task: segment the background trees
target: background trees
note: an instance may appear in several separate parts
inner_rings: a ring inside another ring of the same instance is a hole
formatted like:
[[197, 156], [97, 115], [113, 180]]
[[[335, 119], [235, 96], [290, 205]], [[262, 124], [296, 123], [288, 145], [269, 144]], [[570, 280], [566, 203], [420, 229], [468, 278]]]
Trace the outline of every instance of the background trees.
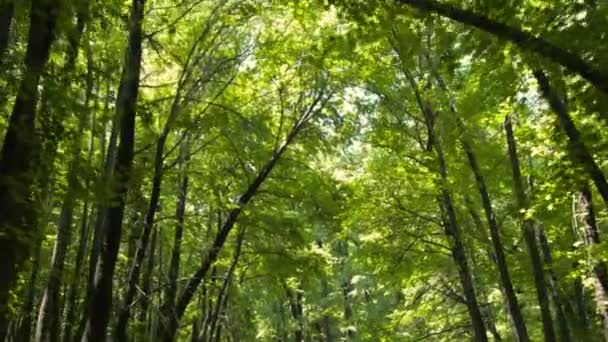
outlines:
[[541, 3], [537, 2], [453, 1], [198, 1], [22, 1], [0, 0], [0, 93], [2, 152], [0, 171], [0, 339], [12, 341], [166, 340], [215, 341], [466, 340], [573, 341], [608, 336], [607, 281], [604, 241], [607, 196], [606, 169], [606, 51], [608, 5], [597, 1]]

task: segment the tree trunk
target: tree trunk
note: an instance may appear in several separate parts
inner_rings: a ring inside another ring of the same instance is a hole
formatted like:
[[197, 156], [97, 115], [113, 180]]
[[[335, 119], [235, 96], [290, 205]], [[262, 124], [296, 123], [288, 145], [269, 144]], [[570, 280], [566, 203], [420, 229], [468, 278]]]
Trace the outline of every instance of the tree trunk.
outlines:
[[[40, 268], [40, 261], [42, 245], [42, 239], [39, 235], [35, 244], [35, 250], [33, 254], [30, 278], [28, 284], [27, 294], [25, 302], [23, 306], [19, 330], [16, 335], [16, 340], [26, 342], [30, 341], [33, 319], [35, 318], [33, 313], [35, 305], [36, 295], [36, 282], [37, 284]], [[2, 341], [1, 337], [0, 341]]]
[[587, 173], [596, 186], [606, 205], [608, 206], [608, 183], [601, 169], [594, 160], [592, 155], [582, 140], [581, 135], [569, 114], [565, 104], [560, 96], [551, 86], [546, 76], [542, 70], [535, 70], [534, 75], [539, 85], [541, 92], [548, 102], [552, 109], [558, 117], [560, 127], [568, 139], [568, 146], [569, 154], [573, 161], [583, 168]]
[[142, 297], [140, 309], [141, 309], [138, 318], [139, 324], [142, 328], [141, 335], [143, 338], [147, 333], [146, 328], [150, 325], [152, 316], [149, 310], [150, 305], [152, 302], [152, 293], [151, 289], [152, 285], [152, 277], [155, 263], [158, 262], [159, 264], [163, 261], [155, 259], [156, 255], [156, 249], [158, 238], [158, 228], [154, 228], [153, 230], [149, 247], [147, 264], [142, 281]]
[[[246, 229], [242, 226], [238, 235], [232, 260], [228, 270], [224, 278], [221, 286], [218, 292], [217, 298], [212, 308], [209, 321], [208, 336], [207, 341], [212, 341], [218, 326], [219, 317], [227, 299], [229, 287], [231, 285], [233, 276], [239, 261], [240, 257]], [[207, 327], [203, 327], [203, 329], [207, 329]]]
[[[91, 309], [91, 299], [93, 295], [95, 287], [95, 275], [97, 263], [102, 246], [102, 241], [105, 234], [105, 220], [107, 212], [107, 208], [105, 204], [105, 197], [97, 202], [95, 210], [95, 217], [92, 235], [93, 234], [88, 262], [87, 288], [83, 307], [85, 311], [80, 321], [74, 337], [74, 342], [78, 342], [83, 336], [86, 323], [88, 317]], [[112, 123], [110, 138], [108, 142], [107, 153], [103, 162], [101, 176], [98, 181], [107, 186], [109, 186], [108, 178], [111, 176], [115, 163], [119, 124], [116, 118]], [[100, 145], [102, 151], [105, 147], [105, 137], [106, 133], [104, 124]], [[109, 85], [106, 94], [108, 98], [110, 90]], [[106, 103], [106, 112], [109, 107], [109, 100]]]
[[517, 341], [522, 342], [530, 340], [525, 322], [519, 306], [518, 300], [514, 290], [505, 255], [500, 230], [491, 202], [486, 186], [485, 181], [472, 148], [466, 137], [462, 137], [461, 141], [469, 162], [469, 164], [474, 174], [489, 228], [494, 255], [499, 272], [501, 285], [507, 302], [507, 308], [517, 335]]
[[8, 324], [9, 293], [17, 277], [20, 266], [27, 258], [36, 230], [31, 224], [35, 216], [30, 200], [35, 166], [32, 162], [37, 154], [40, 146], [35, 136], [35, 118], [39, 80], [49, 56], [51, 45], [54, 39], [55, 24], [59, 9], [56, 1], [46, 0], [33, 0], [31, 5], [30, 24], [24, 71], [6, 133], [0, 157], [0, 238], [0, 308], [0, 340], [6, 335]]
[[[578, 200], [579, 214], [580, 220], [584, 228], [584, 242], [589, 247], [596, 246], [600, 244], [599, 230], [595, 215], [595, 209], [592, 200], [592, 194], [588, 186], [584, 184], [581, 189]], [[608, 269], [604, 261], [596, 261], [592, 268], [594, 280], [595, 297], [597, 308], [602, 318], [604, 335], [605, 340], [608, 341]]]
[[116, 105], [116, 117], [120, 119], [120, 141], [114, 173], [112, 195], [106, 218], [106, 229], [101, 254], [97, 264], [95, 280], [95, 288], [91, 301], [91, 310], [88, 316], [83, 341], [104, 341], [112, 304], [113, 275], [121, 240], [124, 211], [134, 153], [135, 112], [138, 93], [142, 51], [142, 26], [145, 0], [133, 0], [129, 22], [129, 32], [128, 45]]
[[[61, 210], [57, 231], [57, 235], [53, 251], [49, 276], [40, 306], [35, 336], [35, 342], [55, 342], [59, 340], [60, 296], [60, 289], [63, 278], [64, 266], [72, 235], [72, 229], [73, 213], [76, 202], [79, 183], [78, 176], [80, 172], [81, 156], [81, 141], [88, 119], [89, 103], [92, 95], [93, 85], [92, 53], [89, 47], [87, 51], [88, 68], [87, 73], [85, 101], [80, 113], [76, 135], [72, 148], [71, 155], [72, 159], [67, 179], [68, 183]], [[73, 70], [79, 48], [79, 41], [84, 29], [84, 17], [88, 14], [84, 13], [79, 13], [79, 23], [77, 35], [72, 43], [68, 57], [68, 62], [65, 69]], [[67, 76], [72, 73], [66, 72]]]
[[608, 94], [608, 76], [596, 68], [592, 66], [581, 57], [575, 54], [553, 44], [544, 39], [538, 37], [533, 34], [496, 21], [484, 15], [472, 11], [459, 8], [451, 4], [434, 0], [395, 0], [399, 3], [413, 7], [424, 12], [435, 13], [439, 15], [479, 29], [489, 33], [497, 37], [511, 42], [526, 51], [536, 53], [549, 60], [557, 63], [563, 66], [570, 72], [579, 75], [588, 81], [605, 94]]
[[296, 324], [294, 332], [294, 342], [304, 342], [303, 327], [303, 320], [302, 299], [302, 295], [303, 291], [299, 287], [294, 291], [289, 288], [287, 284], [283, 284], [287, 295], [291, 313], [292, 313], [292, 318], [295, 320]]
[[513, 182], [518, 209], [522, 214], [522, 229], [525, 241], [530, 255], [537, 296], [541, 312], [545, 341], [552, 342], [556, 340], [549, 304], [547, 292], [547, 285], [544, 276], [544, 270], [537, 242], [533, 219], [526, 217], [525, 211], [529, 208], [528, 199], [525, 193], [523, 180], [522, 179], [516, 144], [513, 133], [510, 117], [507, 117], [504, 124], [507, 137], [508, 150], [513, 176]]
[[14, 15], [14, 0], [0, 0], [0, 65], [4, 64], [3, 63], [3, 58], [7, 48], [10, 37], [11, 26]]
[[427, 126], [428, 140], [428, 144], [427, 149], [435, 150], [438, 162], [438, 173], [440, 177], [440, 206], [445, 212], [444, 224], [445, 228], [445, 232], [451, 244], [452, 257], [456, 264], [459, 270], [459, 276], [464, 293], [468, 312], [470, 317], [474, 335], [474, 340], [478, 342], [486, 342], [487, 338], [485, 326], [476, 296], [463, 242], [455, 210], [450, 193], [447, 187], [447, 167], [441, 145], [434, 131], [434, 121], [436, 116], [432, 109], [428, 104], [424, 103], [416, 82], [413, 76], [408, 70], [403, 69], [404, 74], [413, 90], [418, 106], [424, 118], [425, 125]]

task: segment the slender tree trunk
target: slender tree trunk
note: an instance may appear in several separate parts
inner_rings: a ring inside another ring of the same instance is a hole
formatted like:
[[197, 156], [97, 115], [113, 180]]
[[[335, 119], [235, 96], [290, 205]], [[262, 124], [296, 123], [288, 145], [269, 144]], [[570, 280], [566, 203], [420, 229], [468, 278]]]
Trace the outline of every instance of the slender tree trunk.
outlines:
[[181, 253], [181, 248], [184, 224], [184, 220], [189, 179], [187, 173], [187, 160], [189, 153], [189, 142], [187, 137], [185, 137], [180, 150], [179, 162], [181, 170], [181, 177], [178, 191], [178, 195], [176, 207], [176, 221], [173, 244], [168, 275], [168, 283], [164, 295], [163, 303], [161, 307], [161, 313], [163, 317], [168, 317], [172, 316], [178, 289], [177, 282], [179, 276], [179, 272]]
[[39, 80], [50, 53], [50, 48], [53, 41], [56, 21], [59, 9], [56, 1], [46, 0], [33, 0], [31, 5], [30, 24], [24, 71], [6, 133], [0, 157], [0, 228], [0, 298], [0, 340], [6, 335], [8, 324], [9, 293], [17, 277], [20, 266], [29, 255], [30, 246], [37, 230], [31, 226], [35, 214], [30, 202], [30, 197], [35, 167], [32, 163], [39, 150], [40, 145], [35, 136], [35, 118]]
[[[57, 231], [57, 235], [52, 256], [50, 273], [40, 306], [35, 336], [35, 342], [55, 342], [59, 340], [60, 296], [60, 289], [63, 276], [65, 261], [71, 240], [72, 232], [73, 211], [76, 204], [79, 181], [77, 176], [80, 172], [81, 156], [81, 141], [88, 119], [89, 103], [93, 92], [92, 55], [89, 47], [87, 55], [88, 67], [84, 105], [79, 116], [78, 126], [72, 148], [72, 159], [69, 172], [67, 189], [61, 210]], [[71, 47], [71, 51], [66, 69], [73, 69], [79, 45], [80, 37], [84, 29], [84, 21], [82, 12], [79, 16], [78, 38], [77, 36]]]
[[284, 286], [288, 299], [292, 316], [296, 323], [294, 334], [294, 342], [304, 342], [303, 325], [303, 320], [302, 301], [303, 291], [299, 288], [294, 291], [285, 284]]
[[586, 62], [582, 57], [557, 46], [550, 42], [533, 34], [494, 20], [484, 15], [472, 11], [459, 8], [455, 5], [448, 3], [435, 0], [396, 0], [396, 2], [413, 7], [424, 12], [433, 13], [446, 17], [466, 25], [472, 26], [489, 33], [497, 37], [511, 42], [526, 51], [538, 54], [547, 59], [557, 63], [563, 66], [570, 72], [578, 75], [584, 78], [605, 94], [608, 94], [608, 76], [595, 67]]
[[[584, 228], [584, 242], [589, 247], [600, 245], [600, 240], [599, 231], [595, 215], [595, 210], [592, 199], [592, 194], [588, 186], [585, 183], [581, 188], [578, 200], [579, 214], [580, 220]], [[604, 335], [605, 340], [608, 341], [608, 267], [604, 261], [596, 261], [592, 267], [594, 280], [595, 297], [597, 308], [602, 318]]]
[[142, 52], [142, 26], [145, 0], [133, 0], [129, 22], [129, 32], [128, 45], [116, 105], [117, 116], [120, 120], [120, 141], [114, 173], [113, 192], [109, 207], [107, 211], [106, 228], [102, 250], [97, 264], [95, 280], [95, 290], [91, 299], [91, 310], [88, 316], [83, 341], [104, 341], [106, 337], [106, 330], [110, 316], [112, 305], [113, 274], [120, 245], [125, 204], [134, 153], [135, 110], [138, 94]]
[[547, 285], [545, 279], [543, 266], [537, 242], [534, 224], [531, 218], [526, 217], [525, 212], [529, 207], [528, 203], [528, 199], [525, 193], [523, 180], [521, 174], [519, 160], [517, 154], [517, 149], [512, 127], [510, 117], [507, 117], [504, 124], [507, 137], [508, 150], [512, 171], [514, 188], [518, 207], [522, 213], [522, 229], [525, 241], [530, 255], [537, 296], [541, 312], [545, 341], [550, 342], [556, 341], [550, 309], [547, 291]]
[[519, 306], [518, 300], [513, 287], [505, 255], [499, 226], [497, 221], [486, 186], [485, 181], [472, 148], [465, 136], [461, 141], [469, 162], [469, 164], [474, 174], [489, 228], [494, 255], [499, 272], [501, 285], [507, 302], [507, 308], [515, 329], [518, 341], [522, 342], [530, 340], [525, 322]]
[[212, 341], [218, 325], [219, 317], [228, 295], [229, 286], [231, 285], [234, 273], [238, 264], [240, 257], [246, 229], [241, 226], [237, 239], [236, 244], [231, 263], [220, 288], [215, 302], [212, 309], [208, 326], [209, 335], [208, 341]]
[[447, 168], [441, 144], [434, 132], [434, 122], [436, 115], [430, 106], [424, 102], [414, 78], [408, 70], [402, 69], [413, 91], [419, 108], [424, 117], [425, 125], [427, 126], [428, 140], [427, 150], [435, 150], [439, 166], [438, 173], [440, 177], [440, 205], [445, 212], [445, 217], [444, 222], [445, 228], [445, 232], [451, 244], [452, 257], [458, 267], [461, 284], [464, 292], [468, 312], [470, 317], [474, 335], [474, 340], [478, 342], [486, 342], [487, 338], [485, 326], [476, 296], [471, 274], [467, 259], [459, 225], [458, 224], [456, 213], [450, 193], [447, 187]]
[[581, 166], [592, 180], [605, 203], [608, 207], [608, 183], [604, 174], [585, 145], [580, 134], [568, 112], [566, 105], [558, 93], [551, 86], [546, 76], [542, 70], [535, 70], [534, 75], [539, 85], [541, 92], [558, 118], [560, 127], [568, 139], [568, 148], [570, 156], [574, 162]]
[[23, 306], [19, 330], [16, 335], [16, 340], [26, 342], [30, 341], [33, 319], [35, 318], [33, 314], [36, 297], [36, 282], [37, 284], [40, 268], [40, 261], [42, 245], [40, 236], [39, 235], [38, 240], [35, 244], [35, 250], [33, 254], [30, 278], [28, 284], [27, 296]]
[[544, 263], [546, 265], [551, 298], [554, 304], [556, 319], [557, 317], [559, 338], [562, 342], [569, 342], [571, 333], [567, 317], [566, 318], [565, 306], [561, 295], [557, 276], [552, 266], [553, 264], [553, 260], [548, 240], [543, 227], [538, 227], [538, 239], [539, 240]]
[[0, 0], [0, 65], [2, 65], [4, 54], [8, 46], [9, 41], [10, 37], [11, 25], [13, 20], [14, 14], [14, 0]]
[[[87, 319], [91, 310], [91, 301], [95, 288], [95, 277], [96, 267], [102, 247], [102, 243], [105, 233], [105, 220], [107, 212], [106, 199], [102, 198], [97, 204], [95, 210], [95, 218], [93, 228], [91, 246], [88, 261], [88, 267], [87, 286], [84, 304], [84, 313], [74, 336], [74, 342], [78, 342], [82, 338], [86, 324]], [[117, 120], [113, 121], [106, 154], [102, 167], [102, 176], [97, 180], [108, 187], [110, 184], [107, 179], [111, 176], [115, 163], [119, 124]], [[100, 145], [102, 150], [104, 150], [105, 128], [102, 132], [102, 137]], [[108, 104], [106, 102], [106, 112], [108, 108]], [[109, 94], [109, 88], [107, 94]]]
[[230, 210], [223, 224], [218, 231], [212, 244], [206, 252], [201, 264], [198, 269], [188, 282], [182, 294], [176, 303], [175, 314], [168, 318], [168, 326], [161, 325], [163, 330], [158, 332], [157, 336], [162, 337], [162, 341], [169, 342], [173, 340], [179, 325], [179, 323], [196, 290], [204, 278], [210, 268], [215, 262], [230, 232], [236, 223], [239, 216], [243, 209], [255, 195], [260, 187], [264, 182], [289, 146], [295, 139], [304, 126], [316, 113], [323, 108], [331, 96], [326, 96], [323, 91], [319, 91], [311, 104], [298, 119], [288, 134], [281, 146], [273, 152], [272, 156], [259, 172], [256, 177], [246, 190], [239, 198], [237, 203], [237, 207]]
[[156, 260], [156, 250], [158, 238], [158, 228], [153, 228], [151, 239], [149, 247], [147, 263], [144, 275], [142, 281], [142, 297], [139, 314], [137, 318], [142, 329], [139, 336], [147, 336], [148, 332], [146, 328], [150, 326], [152, 322], [152, 313], [148, 310], [153, 301], [151, 288], [152, 286], [152, 278], [155, 262], [161, 263], [160, 258]]

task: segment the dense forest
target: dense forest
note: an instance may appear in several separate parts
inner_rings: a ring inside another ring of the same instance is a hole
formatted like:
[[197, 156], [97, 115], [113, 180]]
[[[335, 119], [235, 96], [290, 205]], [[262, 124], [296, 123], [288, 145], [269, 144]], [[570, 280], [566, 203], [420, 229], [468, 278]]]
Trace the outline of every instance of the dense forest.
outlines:
[[608, 180], [608, 2], [603, 0], [284, 0], [0, 0], [0, 320], [0, 341], [72, 342], [131, 341], [379, 341], [608, 341]]

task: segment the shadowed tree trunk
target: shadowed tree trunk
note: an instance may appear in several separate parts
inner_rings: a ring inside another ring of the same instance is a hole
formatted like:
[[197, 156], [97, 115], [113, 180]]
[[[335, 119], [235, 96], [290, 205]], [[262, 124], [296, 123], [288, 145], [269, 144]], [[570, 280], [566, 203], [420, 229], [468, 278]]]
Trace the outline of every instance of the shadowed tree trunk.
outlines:
[[117, 159], [114, 171], [112, 189], [112, 197], [107, 211], [106, 222], [106, 231], [103, 240], [102, 250], [96, 267], [95, 288], [91, 300], [91, 309], [88, 315], [83, 341], [106, 341], [106, 330], [110, 316], [113, 296], [113, 276], [121, 239], [124, 211], [134, 153], [135, 112], [138, 94], [142, 52], [142, 26], [145, 0], [133, 0], [129, 20], [129, 33], [127, 49], [116, 104], [116, 117], [120, 119], [120, 143], [118, 148]]
[[533, 220], [525, 215], [525, 211], [529, 209], [528, 199], [525, 193], [523, 180], [522, 179], [516, 144], [514, 136], [510, 117], [507, 117], [504, 124], [507, 137], [508, 151], [512, 172], [514, 190], [519, 211], [522, 212], [522, 232], [530, 255], [537, 296], [541, 312], [545, 341], [552, 342], [556, 340], [549, 304], [547, 290], [547, 286], [544, 275], [544, 271], [541, 256], [538, 247]]
[[0, 65], [2, 64], [5, 51], [6, 51], [10, 37], [11, 25], [13, 20], [14, 14], [14, 0], [0, 0]]
[[35, 230], [32, 226], [36, 212], [32, 205], [30, 196], [34, 175], [34, 166], [32, 162], [38, 153], [40, 145], [35, 136], [35, 118], [39, 80], [50, 53], [50, 49], [55, 35], [56, 20], [59, 10], [57, 1], [45, 0], [33, 0], [31, 4], [28, 43], [24, 62], [25, 68], [5, 136], [0, 157], [0, 224], [0, 293], [0, 340], [6, 336], [8, 324], [9, 293], [17, 277], [20, 266], [29, 255], [30, 245], [34, 242]]
[[[57, 235], [52, 256], [50, 273], [40, 306], [35, 336], [35, 342], [54, 342], [59, 340], [60, 296], [60, 289], [63, 278], [64, 265], [72, 235], [73, 210], [76, 204], [79, 181], [77, 176], [80, 172], [81, 156], [81, 141], [88, 119], [89, 104], [93, 90], [93, 69], [92, 54], [90, 46], [87, 50], [87, 58], [88, 62], [84, 105], [80, 109], [78, 125], [72, 147], [71, 155], [72, 159], [67, 179], [68, 183], [61, 210], [57, 231]], [[87, 4], [78, 15], [77, 32], [73, 38], [68, 55], [68, 61], [64, 71], [67, 76], [74, 67], [80, 44], [80, 38], [84, 30], [84, 26], [88, 15]]]

